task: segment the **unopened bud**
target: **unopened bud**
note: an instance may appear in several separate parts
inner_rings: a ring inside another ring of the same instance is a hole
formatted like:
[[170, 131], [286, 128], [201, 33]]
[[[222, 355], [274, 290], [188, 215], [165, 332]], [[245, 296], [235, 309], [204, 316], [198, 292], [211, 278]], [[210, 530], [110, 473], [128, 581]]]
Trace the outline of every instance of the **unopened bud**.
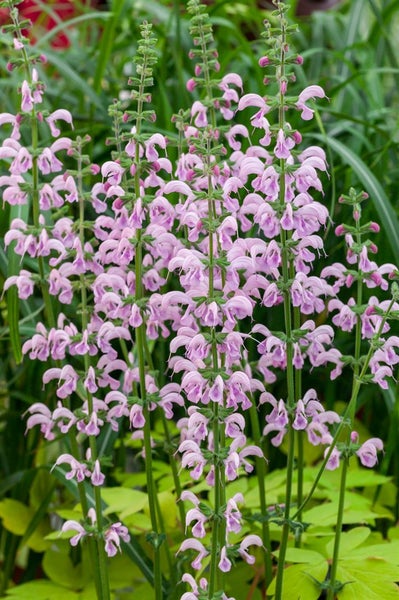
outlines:
[[375, 222], [371, 222], [370, 225], [370, 231], [374, 232], [375, 233], [379, 233], [380, 229], [380, 228], [379, 224]]
[[100, 166], [96, 164], [93, 163], [90, 167], [90, 171], [91, 171], [93, 175], [97, 175], [100, 171]]
[[264, 67], [270, 64], [270, 60], [269, 57], [265, 56], [264, 56], [259, 59], [258, 63], [260, 67]]
[[346, 232], [345, 226], [342, 224], [341, 224], [337, 226], [335, 230], [335, 235], [340, 236], [345, 234]]
[[291, 136], [294, 141], [296, 144], [300, 144], [302, 141], [302, 136], [299, 131], [294, 131]]
[[298, 55], [295, 60], [295, 61], [298, 65], [302, 65], [304, 61], [303, 57], [300, 55]]
[[196, 86], [196, 83], [194, 79], [192, 78], [188, 80], [186, 84], [186, 89], [190, 92], [192, 92]]

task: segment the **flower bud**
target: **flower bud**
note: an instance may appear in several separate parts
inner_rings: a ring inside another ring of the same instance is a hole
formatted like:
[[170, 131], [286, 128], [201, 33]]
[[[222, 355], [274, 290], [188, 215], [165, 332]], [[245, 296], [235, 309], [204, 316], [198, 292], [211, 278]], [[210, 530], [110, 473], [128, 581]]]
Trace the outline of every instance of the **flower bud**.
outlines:
[[265, 56], [264, 56], [259, 59], [258, 63], [260, 67], [264, 67], [270, 64], [270, 60], [269, 57]]

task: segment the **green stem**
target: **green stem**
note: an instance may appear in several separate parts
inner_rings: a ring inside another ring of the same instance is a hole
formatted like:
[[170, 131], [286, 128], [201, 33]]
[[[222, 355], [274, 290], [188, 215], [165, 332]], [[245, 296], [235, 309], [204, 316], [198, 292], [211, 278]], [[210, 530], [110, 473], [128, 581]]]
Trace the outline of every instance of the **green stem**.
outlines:
[[[334, 600], [336, 583], [336, 577], [338, 565], [340, 544], [345, 504], [346, 480], [349, 463], [349, 457], [345, 455], [342, 467], [339, 496], [339, 501], [336, 524], [333, 557], [331, 565], [330, 578], [330, 586], [328, 591], [327, 600]], [[350, 425], [346, 437], [346, 444], [348, 448], [351, 441], [351, 428], [354, 424], [356, 409], [357, 399], [360, 388], [357, 384], [359, 376], [359, 363], [361, 352], [361, 331], [362, 323], [359, 315], [356, 322], [355, 337], [355, 349], [354, 356], [355, 360], [351, 399], [355, 398], [350, 404], [350, 409], [348, 413], [349, 421]], [[362, 279], [359, 277], [357, 281], [357, 306], [362, 305], [363, 292]], [[356, 237], [359, 246], [361, 242], [361, 236], [359, 232]]]
[[[262, 519], [262, 539], [264, 547], [268, 550], [271, 546], [270, 539], [270, 528], [267, 519], [268, 512], [267, 509], [266, 488], [265, 484], [266, 474], [266, 469], [265, 460], [260, 457], [256, 457], [255, 461], [256, 467], [256, 473], [258, 481], [259, 496]], [[253, 401], [249, 410], [251, 423], [252, 435], [256, 446], [261, 447], [261, 434], [259, 420], [256, 406]], [[263, 554], [265, 577], [265, 589], [269, 586], [273, 576], [272, 569], [272, 558], [270, 552], [266, 550]]]
[[342, 531], [344, 509], [345, 505], [345, 495], [346, 481], [349, 463], [349, 459], [345, 456], [341, 469], [340, 490], [336, 524], [335, 538], [333, 554], [330, 573], [330, 581], [327, 596], [327, 600], [334, 600], [336, 591], [335, 589], [336, 585], [336, 579], [338, 564], [340, 543]]
[[285, 558], [288, 545], [288, 541], [290, 530], [290, 522], [289, 524], [291, 504], [293, 481], [294, 462], [295, 440], [295, 431], [292, 426], [292, 424], [289, 424], [288, 435], [288, 440], [287, 475], [285, 501], [284, 518], [284, 522], [280, 544], [276, 577], [275, 600], [281, 600], [283, 591], [283, 580], [285, 568]]
[[[96, 544], [91, 544], [92, 561], [94, 565], [96, 587], [99, 600], [109, 600], [110, 594], [107, 559], [103, 539], [103, 530], [104, 522], [102, 512], [102, 505], [101, 490], [100, 486], [93, 486], [93, 490], [95, 506], [97, 535], [96, 538]], [[85, 232], [84, 227], [85, 213], [83, 183], [82, 170], [83, 170], [82, 153], [82, 147], [78, 138], [77, 180], [77, 184], [79, 199], [79, 238], [81, 247], [83, 252], [85, 240]], [[81, 317], [82, 333], [87, 332], [89, 321], [89, 313], [86, 283], [84, 274], [80, 274], [80, 281], [81, 305]], [[94, 463], [98, 459], [97, 444], [94, 435], [89, 435], [89, 444], [91, 455], [91, 462]], [[92, 393], [87, 392], [88, 416], [94, 412], [94, 405]], [[87, 374], [91, 365], [91, 361], [90, 356], [86, 353], [83, 358], [85, 374]], [[86, 509], [84, 513], [86, 519], [88, 515], [87, 501], [81, 507]], [[80, 497], [85, 496], [80, 485], [79, 489]]]
[[[282, 274], [284, 317], [286, 340], [286, 363], [287, 403], [288, 412], [292, 413], [296, 403], [295, 371], [293, 363], [293, 350], [292, 325], [293, 319], [290, 292], [290, 276], [293, 269], [290, 249], [288, 244], [289, 236], [283, 228], [280, 233], [280, 241], [282, 257]], [[285, 566], [285, 558], [290, 530], [290, 515], [292, 499], [293, 477], [295, 465], [295, 431], [292, 426], [292, 414], [289, 414], [288, 434], [288, 443], [287, 474], [285, 499], [284, 520], [279, 552], [276, 580], [275, 600], [281, 600], [283, 591], [283, 581]], [[285, 77], [286, 31], [285, 20], [281, 14], [281, 33], [279, 70], [276, 81], [280, 84]], [[280, 210], [284, 211], [286, 204], [285, 198], [286, 190], [286, 163], [285, 159], [280, 159], [279, 192], [279, 202]], [[285, 98], [280, 88], [279, 99], [279, 129], [284, 131], [285, 123]]]
[[[214, 472], [214, 516], [212, 528], [210, 574], [208, 594], [209, 600], [213, 598], [219, 571], [218, 566], [220, 549], [220, 545], [224, 543], [225, 529], [221, 520], [220, 511], [224, 498], [224, 480], [220, 458], [220, 454], [221, 450], [224, 446], [224, 437], [221, 436], [221, 432], [219, 420], [219, 403], [213, 402], [213, 447], [214, 458], [213, 462]], [[214, 243], [212, 231], [209, 231], [209, 298], [214, 298]], [[212, 362], [213, 370], [217, 372], [219, 365], [217, 347], [215, 333], [215, 329], [211, 328], [211, 342]], [[212, 198], [212, 184], [210, 176], [208, 178], [208, 210], [209, 218], [213, 219], [215, 215], [215, 209], [214, 202]], [[210, 155], [210, 145], [208, 142], [208, 148], [207, 159]]]
[[[367, 354], [360, 374], [354, 379], [351, 398], [343, 414], [340, 422], [336, 430], [328, 451], [315, 478], [311, 488], [308, 494], [299, 507], [293, 518], [295, 519], [308, 503], [312, 497], [317, 487], [321, 477], [325, 470], [325, 468], [336, 445], [342, 431], [347, 422], [348, 417], [355, 411], [358, 394], [371, 359], [376, 349], [375, 345], [371, 341], [369, 350]], [[385, 314], [382, 319], [378, 330], [375, 337], [378, 340], [382, 333], [387, 320], [396, 300], [392, 299]]]
[[[151, 526], [153, 531], [154, 565], [154, 582], [155, 600], [161, 600], [163, 595], [162, 588], [162, 579], [160, 549], [161, 545], [156, 508], [156, 491], [153, 473], [151, 438], [151, 426], [149, 404], [147, 397], [145, 378], [146, 373], [145, 346], [146, 334], [144, 320], [141, 325], [136, 328], [136, 341], [141, 399], [143, 406], [143, 415], [145, 422], [143, 430], [145, 459], [146, 480]], [[137, 228], [136, 233], [135, 278], [135, 292], [136, 300], [140, 301], [144, 297], [142, 264], [143, 260], [143, 253], [142, 230]], [[147, 69], [145, 56], [140, 81], [137, 112], [136, 128], [137, 136], [141, 134], [142, 115], [143, 109], [144, 79]], [[140, 198], [140, 154], [139, 141], [137, 141], [135, 155], [136, 172], [134, 177], [135, 193], [136, 198]]]
[[[169, 464], [171, 468], [177, 498], [180, 498], [183, 490], [181, 484], [178, 472], [177, 464], [175, 460], [174, 454], [176, 450], [174, 446], [169, 428], [168, 421], [163, 410], [161, 410], [161, 416], [164, 433], [165, 435], [166, 447], [169, 457]], [[144, 341], [145, 345], [145, 352], [147, 363], [149, 366], [150, 370], [154, 371], [154, 365], [151, 353], [148, 344], [147, 337]], [[182, 501], [178, 501], [178, 507], [182, 530], [183, 529], [184, 531], [186, 515], [184, 505]]]

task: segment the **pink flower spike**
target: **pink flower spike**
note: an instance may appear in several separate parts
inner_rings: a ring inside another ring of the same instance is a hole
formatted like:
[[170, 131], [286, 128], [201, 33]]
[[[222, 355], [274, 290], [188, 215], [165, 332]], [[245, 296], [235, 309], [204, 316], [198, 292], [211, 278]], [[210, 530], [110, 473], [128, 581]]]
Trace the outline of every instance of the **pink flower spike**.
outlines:
[[312, 120], [314, 113], [314, 111], [306, 106], [305, 102], [310, 99], [319, 98], [325, 98], [326, 96], [325, 92], [320, 86], [316, 85], [312, 85], [305, 88], [299, 95], [298, 100], [295, 106], [302, 111], [301, 116], [303, 120]]

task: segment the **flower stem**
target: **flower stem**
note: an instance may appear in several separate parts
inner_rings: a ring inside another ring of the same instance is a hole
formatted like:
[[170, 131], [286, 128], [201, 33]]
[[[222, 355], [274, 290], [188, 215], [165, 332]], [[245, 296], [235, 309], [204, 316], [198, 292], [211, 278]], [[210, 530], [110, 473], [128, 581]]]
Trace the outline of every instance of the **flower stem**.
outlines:
[[[259, 493], [260, 507], [262, 518], [262, 538], [264, 546], [267, 549], [271, 547], [270, 540], [270, 530], [268, 521], [266, 520], [268, 512], [267, 509], [266, 488], [265, 483], [266, 476], [265, 459], [256, 456], [255, 462]], [[255, 445], [261, 448], [261, 436], [259, 419], [256, 406], [253, 401], [250, 408], [250, 415], [252, 434]], [[270, 552], [265, 551], [263, 555], [264, 559], [265, 583], [265, 587], [267, 588], [271, 581], [273, 576], [272, 569], [272, 561]]]
[[[103, 523], [101, 489], [100, 486], [93, 486], [97, 529], [96, 544], [91, 547], [94, 566], [95, 578], [97, 593], [99, 600], [109, 600], [110, 594], [107, 560], [103, 540]], [[82, 172], [83, 168], [82, 151], [82, 146], [80, 138], [77, 141], [77, 184], [79, 199], [79, 240], [83, 252], [85, 241], [84, 221], [85, 215], [85, 205], [83, 187], [83, 179]], [[83, 272], [80, 276], [81, 310], [81, 315], [82, 333], [87, 332], [89, 321], [89, 313], [86, 283]], [[89, 435], [90, 458], [93, 463], [98, 459], [97, 446], [95, 436]], [[87, 392], [87, 399], [88, 415], [90, 415], [95, 411], [92, 393]], [[87, 373], [91, 365], [91, 358], [86, 352], [83, 357], [85, 374]], [[86, 501], [82, 507], [85, 507], [86, 511], [84, 515], [87, 519], [88, 509]]]

